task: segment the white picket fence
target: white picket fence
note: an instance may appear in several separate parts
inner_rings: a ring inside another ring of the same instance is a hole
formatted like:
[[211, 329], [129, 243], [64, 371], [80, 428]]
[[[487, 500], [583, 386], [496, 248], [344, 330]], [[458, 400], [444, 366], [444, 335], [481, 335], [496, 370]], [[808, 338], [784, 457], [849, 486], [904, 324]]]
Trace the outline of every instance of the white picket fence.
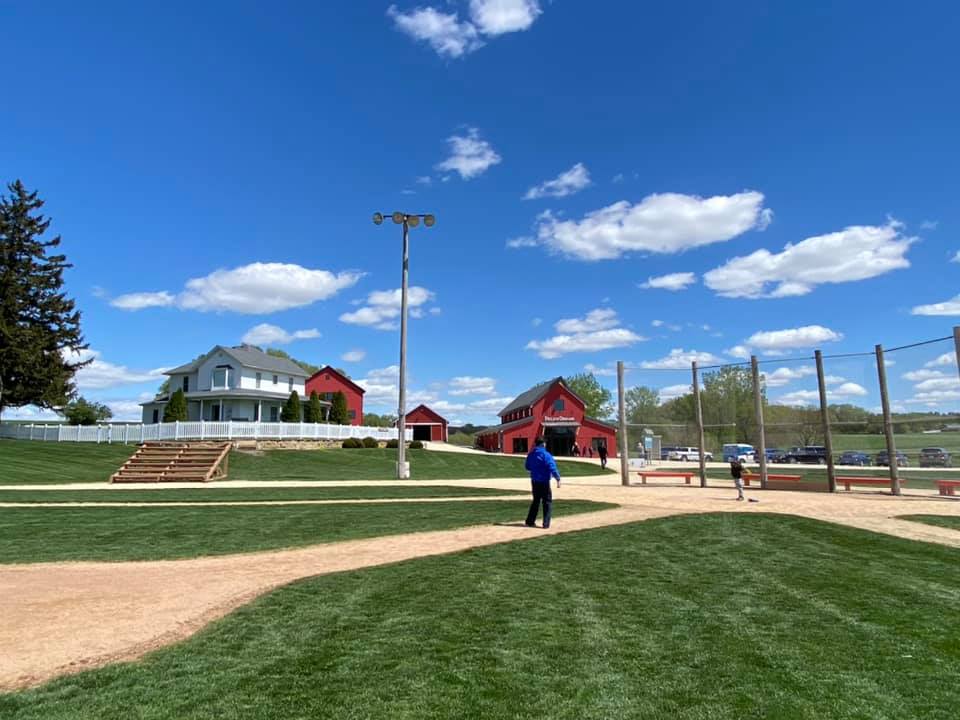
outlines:
[[[374, 437], [379, 440], [397, 439], [397, 428], [305, 423], [274, 423], [230, 421], [214, 422], [193, 422], [173, 422], [153, 424], [108, 424], [93, 426], [73, 426], [62, 424], [34, 424], [0, 423], [0, 438], [64, 442], [133, 443], [152, 441], [261, 439], [266, 440], [309, 439], [340, 440], [350, 438]], [[412, 440], [412, 428], [405, 431], [407, 441]]]

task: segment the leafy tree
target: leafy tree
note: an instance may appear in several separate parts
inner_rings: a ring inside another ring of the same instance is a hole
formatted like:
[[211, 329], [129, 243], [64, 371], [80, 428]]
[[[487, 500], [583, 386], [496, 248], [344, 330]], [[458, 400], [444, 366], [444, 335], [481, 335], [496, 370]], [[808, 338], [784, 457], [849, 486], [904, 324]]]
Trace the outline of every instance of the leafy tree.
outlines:
[[634, 424], [653, 423], [658, 419], [660, 408], [659, 392], [655, 389], [643, 386], [638, 386], [628, 389], [625, 393], [626, 416], [628, 423]]
[[37, 211], [45, 205], [35, 192], [30, 193], [19, 180], [7, 186], [10, 196], [0, 196], [0, 417], [5, 406], [18, 407], [29, 404], [47, 408], [63, 408], [76, 391], [73, 378], [77, 370], [93, 359], [82, 359], [81, 352], [87, 348], [80, 329], [80, 313], [75, 308], [75, 303], [62, 292], [63, 271], [71, 266], [62, 254], [48, 254], [49, 250], [59, 247], [62, 238], [41, 239], [51, 223]]
[[375, 413], [364, 413], [363, 418], [363, 423], [365, 426], [378, 427], [392, 427], [396, 421], [396, 415], [388, 414], [379, 415]]
[[161, 384], [158, 388], [156, 392], [155, 397], [163, 397], [169, 395], [170, 391], [170, 378], [166, 378]]
[[332, 398], [329, 419], [330, 423], [335, 424], [345, 425], [350, 423], [346, 398], [342, 391], [337, 391]]
[[185, 395], [182, 389], [177, 389], [170, 398], [164, 409], [163, 416], [163, 422], [187, 421], [188, 417], [187, 410], [187, 404]]
[[613, 415], [612, 395], [610, 391], [602, 386], [592, 373], [585, 372], [564, 379], [565, 385], [585, 402], [585, 414], [589, 417], [593, 417], [601, 419], [609, 417]]
[[751, 369], [739, 366], [728, 366], [703, 375], [701, 395], [701, 404], [703, 411], [704, 424], [713, 426], [711, 437], [719, 445], [730, 442], [753, 442], [757, 431]]
[[312, 391], [308, 402], [304, 409], [304, 422], [317, 423], [323, 422], [323, 408], [320, 402], [319, 396], [316, 391]]
[[308, 375], [312, 375], [321, 369], [319, 366], [294, 358], [284, 351], [280, 349], [273, 348], [269, 348], [264, 352], [268, 355], [289, 360], [302, 368]]
[[455, 445], [468, 447], [472, 447], [475, 445], [476, 439], [474, 435], [461, 432], [456, 432], [449, 435], [448, 440], [449, 443]]
[[105, 404], [87, 401], [84, 397], [80, 397], [65, 406], [63, 413], [65, 417], [70, 425], [93, 425], [110, 419], [113, 415], [112, 411]]
[[281, 421], [290, 423], [301, 422], [301, 403], [298, 393], [294, 389], [290, 394], [281, 411]]

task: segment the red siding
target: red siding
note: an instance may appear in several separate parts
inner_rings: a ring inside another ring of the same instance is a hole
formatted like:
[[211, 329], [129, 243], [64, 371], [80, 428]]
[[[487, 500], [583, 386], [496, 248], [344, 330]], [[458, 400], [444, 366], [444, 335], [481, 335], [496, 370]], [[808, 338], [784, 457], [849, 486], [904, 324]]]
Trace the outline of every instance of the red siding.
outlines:
[[343, 392], [346, 398], [348, 411], [353, 411], [354, 416], [350, 421], [350, 425], [361, 425], [363, 421], [363, 393], [359, 391], [355, 385], [335, 371], [329, 368], [324, 368], [307, 380], [305, 388], [307, 399], [314, 390], [323, 398], [324, 393], [335, 393], [339, 391]]
[[436, 413], [426, 406], [422, 405], [407, 413], [406, 418], [406, 423], [407, 427], [411, 427], [419, 425], [427, 425], [430, 429], [430, 440], [436, 442], [447, 442], [448, 435], [446, 419]]

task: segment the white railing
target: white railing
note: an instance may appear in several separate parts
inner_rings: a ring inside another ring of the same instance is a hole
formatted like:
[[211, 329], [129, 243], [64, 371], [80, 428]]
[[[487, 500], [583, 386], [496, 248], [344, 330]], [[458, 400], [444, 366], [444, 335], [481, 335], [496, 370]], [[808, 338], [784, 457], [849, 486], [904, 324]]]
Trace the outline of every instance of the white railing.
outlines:
[[[132, 443], [165, 440], [301, 439], [336, 440], [371, 437], [380, 440], [388, 440], [397, 438], [397, 428], [305, 423], [221, 422], [174, 422], [154, 424], [107, 424], [92, 426], [73, 426], [62, 424], [38, 424], [0, 423], [0, 438], [64, 442]], [[412, 440], [412, 428], [405, 430], [406, 440]]]

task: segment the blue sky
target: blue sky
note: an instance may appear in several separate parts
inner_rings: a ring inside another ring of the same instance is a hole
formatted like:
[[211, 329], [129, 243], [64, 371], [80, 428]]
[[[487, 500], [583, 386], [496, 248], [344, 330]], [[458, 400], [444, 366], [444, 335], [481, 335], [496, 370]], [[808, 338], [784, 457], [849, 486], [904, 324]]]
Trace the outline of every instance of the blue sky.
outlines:
[[[347, 3], [96, 3], [23, 3], [0, 5], [0, 39], [10, 63], [0, 122], [0, 175], [39, 190], [74, 268], [66, 278], [97, 362], [80, 377], [83, 395], [107, 401], [126, 419], [159, 383], [158, 370], [180, 364], [215, 345], [258, 339], [311, 362], [341, 365], [370, 388], [367, 408], [383, 412], [394, 406], [400, 230], [369, 222], [375, 210], [436, 213], [437, 226], [412, 230], [411, 282], [416, 304], [410, 330], [409, 378], [413, 401], [426, 401], [452, 419], [490, 422], [506, 400], [544, 378], [625, 362], [685, 366], [694, 354], [708, 364], [756, 352], [764, 358], [867, 350], [949, 335], [960, 314], [956, 191], [960, 152], [957, 136], [960, 9], [950, 3], [619, 3], [507, 0], [364, 1]], [[960, 384], [950, 363], [904, 379], [951, 349], [946, 344], [913, 354], [890, 375], [900, 407], [957, 408]], [[814, 385], [803, 375], [770, 389], [771, 397], [801, 402]], [[875, 380], [866, 367], [855, 391], [834, 397], [876, 407]], [[686, 382], [686, 375], [637, 371], [629, 382], [666, 386]]]

